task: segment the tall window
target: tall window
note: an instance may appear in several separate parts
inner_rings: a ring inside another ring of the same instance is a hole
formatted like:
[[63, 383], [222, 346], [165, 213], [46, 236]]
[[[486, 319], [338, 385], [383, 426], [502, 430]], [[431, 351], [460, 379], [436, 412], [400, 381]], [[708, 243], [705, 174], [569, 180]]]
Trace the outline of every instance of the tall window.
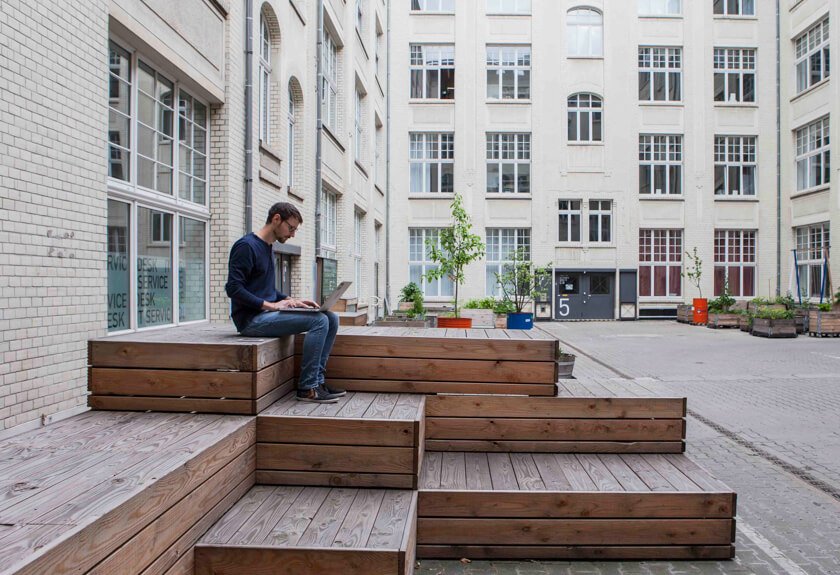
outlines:
[[755, 102], [755, 89], [756, 49], [738, 49], [714, 48], [714, 102]]
[[271, 42], [270, 31], [267, 19], [265, 15], [261, 13], [260, 22], [260, 41], [259, 76], [260, 80], [259, 93], [259, 134], [260, 140], [266, 143], [270, 142], [270, 85], [271, 63]]
[[363, 0], [356, 0], [355, 18], [355, 22], [356, 30], [361, 38], [364, 30], [363, 23], [364, 25], [364, 13]]
[[338, 127], [338, 49], [330, 33], [325, 28], [324, 32], [323, 53], [323, 82], [322, 119], [323, 125], [333, 131], [337, 131]]
[[830, 183], [830, 151], [829, 118], [825, 117], [797, 130], [796, 131], [796, 155], [797, 191], [808, 189]]
[[572, 57], [603, 57], [603, 16], [599, 11], [589, 8], [577, 8], [570, 10], [567, 14], [567, 56]]
[[831, 295], [825, 291], [824, 283], [825, 261], [830, 243], [830, 226], [829, 222], [795, 228], [797, 271], [797, 279], [802, 297], [819, 297], [821, 293], [830, 299]]
[[559, 242], [581, 242], [581, 200], [559, 200]]
[[410, 193], [443, 193], [450, 194], [454, 192], [454, 133], [410, 133]]
[[411, 0], [411, 10], [423, 12], [443, 12], [450, 13], [455, 11], [455, 0]]
[[294, 169], [297, 158], [295, 149], [297, 137], [296, 132], [296, 122], [297, 106], [295, 93], [291, 80], [288, 89], [288, 111], [287, 120], [288, 126], [287, 139], [287, 184], [290, 188], [294, 186]]
[[638, 16], [677, 16], [682, 14], [682, 0], [639, 0], [638, 11]]
[[643, 195], [682, 195], [682, 135], [639, 135], [639, 193]]
[[207, 175], [207, 107], [182, 90], [179, 93], [179, 121], [178, 125], [179, 153], [179, 197], [194, 203], [205, 205], [206, 201]]
[[363, 126], [363, 94], [357, 89], [355, 92], [355, 113], [354, 152], [354, 157], [357, 162], [362, 162], [363, 156], [362, 152], [363, 148], [364, 135]]
[[756, 196], [756, 137], [726, 136], [715, 136], [714, 151], [714, 169], [715, 185], [714, 192], [716, 196]]
[[524, 250], [526, 259], [530, 260], [531, 232], [529, 228], [504, 228], [494, 229], [487, 229], [486, 246], [486, 295], [498, 297], [502, 295], [497, 276], [509, 271], [513, 263], [514, 254], [520, 247]]
[[756, 232], [739, 230], [715, 230], [714, 256], [715, 260], [714, 271], [714, 296], [723, 295], [725, 286], [729, 294], [735, 297], [751, 297], [755, 296], [756, 268]]
[[454, 295], [453, 282], [449, 277], [444, 277], [438, 280], [425, 280], [424, 275], [433, 269], [437, 269], [437, 265], [431, 261], [428, 243], [440, 248], [440, 242], [439, 229], [433, 228], [415, 228], [409, 230], [409, 281], [416, 283], [423, 291], [425, 297], [448, 297]]
[[169, 195], [173, 195], [173, 171], [174, 105], [174, 83], [157, 72], [150, 66], [140, 60], [137, 74], [138, 78], [137, 155], [137, 185]]
[[680, 297], [682, 293], [681, 285], [682, 279], [682, 230], [656, 229], [641, 229], [639, 233], [639, 297]]
[[118, 180], [129, 181], [131, 177], [130, 169], [131, 161], [131, 101], [133, 88], [132, 83], [132, 72], [131, 55], [125, 50], [112, 42], [109, 51], [109, 126], [108, 130], [109, 142], [109, 176]]
[[411, 98], [418, 99], [453, 99], [455, 94], [455, 50], [453, 45], [431, 45], [411, 44]]
[[322, 194], [321, 211], [321, 222], [320, 231], [322, 248], [331, 251], [335, 251], [336, 247], [337, 225], [337, 197], [334, 193], [324, 190]]
[[357, 298], [362, 296], [362, 245], [363, 223], [363, 214], [357, 211], [354, 214], [354, 236], [353, 249], [354, 271], [354, 292]]
[[602, 119], [603, 109], [601, 97], [593, 94], [574, 94], [568, 98], [568, 140], [576, 142], [602, 142]]
[[487, 193], [518, 193], [525, 194], [531, 191], [530, 185], [531, 135], [526, 133], [487, 133]]
[[612, 200], [589, 200], [589, 243], [610, 243], [612, 240], [611, 230], [612, 216]]
[[676, 102], [681, 101], [682, 68], [681, 64], [682, 56], [682, 49], [677, 47], [670, 48], [662, 47], [639, 47], [639, 100], [644, 101], [661, 101]]
[[713, 13], [716, 15], [739, 16], [751, 16], [755, 14], [755, 0], [713, 0]]
[[486, 8], [487, 14], [531, 14], [531, 0], [486, 0]]
[[486, 53], [487, 75], [487, 99], [530, 99], [531, 46], [487, 46]]
[[829, 27], [829, 19], [827, 17], [795, 39], [795, 53], [797, 88], [797, 93], [802, 92], [830, 76]]

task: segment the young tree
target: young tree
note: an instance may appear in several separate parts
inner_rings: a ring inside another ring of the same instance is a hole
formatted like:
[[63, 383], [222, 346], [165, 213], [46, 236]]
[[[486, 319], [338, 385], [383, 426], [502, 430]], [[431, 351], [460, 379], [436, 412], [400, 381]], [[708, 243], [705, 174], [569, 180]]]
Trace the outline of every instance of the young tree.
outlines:
[[702, 278], [702, 260], [698, 253], [696, 245], [693, 249], [693, 253], [686, 251], [685, 253], [690, 264], [682, 274], [682, 276], [688, 279], [698, 290], [701, 300], [702, 298], [701, 282]]
[[458, 304], [459, 292], [459, 287], [465, 279], [465, 266], [483, 257], [485, 253], [485, 245], [480, 237], [472, 232], [472, 226], [470, 216], [463, 207], [462, 196], [456, 193], [451, 205], [451, 211], [453, 219], [453, 225], [440, 231], [440, 247], [431, 241], [427, 240], [430, 260], [438, 264], [436, 268], [429, 271], [424, 275], [424, 279], [433, 280], [449, 277], [454, 283], [455, 297], [455, 317], [460, 317], [460, 312]]
[[552, 270], [550, 263], [540, 267], [535, 267], [530, 260], [528, 250], [524, 247], [520, 247], [511, 254], [511, 263], [506, 265], [501, 274], [496, 274], [504, 300], [511, 302], [517, 313], [522, 313], [525, 306], [528, 302], [534, 300], [541, 288], [541, 284], [545, 281], [550, 281]]

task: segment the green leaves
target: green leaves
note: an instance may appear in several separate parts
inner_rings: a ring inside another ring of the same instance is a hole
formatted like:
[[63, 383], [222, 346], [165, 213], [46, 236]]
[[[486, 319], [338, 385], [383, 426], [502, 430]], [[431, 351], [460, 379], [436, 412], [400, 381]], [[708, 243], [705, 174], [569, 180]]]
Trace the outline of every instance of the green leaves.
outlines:
[[534, 299], [539, 292], [542, 284], [546, 279], [550, 285], [551, 271], [551, 263], [541, 267], [534, 267], [528, 256], [527, 248], [519, 247], [512, 255], [512, 263], [505, 266], [502, 274], [495, 274], [503, 295], [503, 301], [510, 302], [517, 313], [521, 313], [528, 302]]
[[686, 278], [697, 288], [701, 298], [702, 298], [701, 282], [702, 276], [702, 260], [698, 253], [697, 247], [695, 246], [692, 252], [685, 251], [690, 267], [687, 267], [685, 271], [681, 273], [682, 277]]

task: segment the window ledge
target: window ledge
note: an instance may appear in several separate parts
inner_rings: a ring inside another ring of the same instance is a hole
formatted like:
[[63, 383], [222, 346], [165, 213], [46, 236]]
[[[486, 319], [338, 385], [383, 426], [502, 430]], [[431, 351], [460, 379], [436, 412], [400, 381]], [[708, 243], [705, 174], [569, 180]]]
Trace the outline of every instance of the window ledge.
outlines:
[[361, 161], [357, 159], [354, 159], [354, 163], [357, 169], [361, 172], [365, 179], [369, 178], [367, 170]]
[[454, 16], [456, 12], [435, 11], [411, 10], [410, 11], [410, 15], [415, 16]]
[[674, 15], [638, 15], [639, 19], [660, 20], [679, 20], [683, 19], [683, 14]]
[[322, 126], [322, 130], [329, 138], [335, 145], [339, 147], [341, 152], [346, 152], [346, 147], [338, 138], [333, 132], [331, 128], [324, 124]]
[[485, 193], [485, 199], [490, 200], [532, 200], [532, 194], [510, 193]]
[[485, 102], [489, 105], [499, 106], [500, 105], [528, 106], [532, 104], [532, 99], [491, 99], [487, 98]]
[[713, 20], [718, 21], [724, 21], [728, 20], [739, 21], [758, 21], [758, 17], [754, 15], [729, 15], [713, 14]]
[[801, 99], [814, 92], [821, 88], [830, 82], [831, 76], [822, 79], [822, 80], [817, 83], [809, 87], [805, 90], [797, 94], [790, 99], [790, 102], [793, 103], [800, 99]]
[[409, 104], [414, 104], [437, 105], [455, 105], [455, 99], [429, 99], [413, 98], [409, 98]]
[[409, 200], [430, 200], [445, 199], [450, 200], [454, 198], [454, 194], [446, 193], [425, 193], [421, 194], [416, 193], [407, 195]]
[[685, 200], [684, 195], [659, 195], [637, 194], [638, 200], [661, 201], [675, 201], [684, 202]]
[[567, 55], [567, 60], [589, 60], [602, 61], [605, 59], [603, 55], [599, 56], [580, 56], [574, 55], [576, 56]]
[[268, 144], [260, 140], [259, 148], [260, 152], [264, 152], [270, 156], [279, 163], [283, 163], [283, 159], [279, 151], [275, 149]]
[[577, 242], [568, 242], [558, 241], [555, 245], [556, 248], [582, 248], [584, 247], [583, 243], [579, 241]]
[[508, 13], [500, 12], [498, 13], [487, 13], [486, 15], [489, 17], [513, 17], [530, 18], [532, 14], [530, 13]]
[[719, 202], [737, 202], [758, 203], [760, 199], [756, 196], [718, 196], [714, 196], [714, 201]]
[[603, 141], [567, 141], [567, 146], [578, 147], [604, 147], [605, 145]]
[[639, 101], [639, 107], [652, 107], [675, 108], [683, 108], [686, 104], [682, 101], [671, 102], [669, 101]]
[[716, 108], [748, 109], [755, 109], [759, 108], [759, 104], [756, 102], [714, 102], [713, 106]]
[[829, 184], [792, 192], [790, 196], [791, 199], [802, 197], [826, 191], [830, 190], [831, 184]]

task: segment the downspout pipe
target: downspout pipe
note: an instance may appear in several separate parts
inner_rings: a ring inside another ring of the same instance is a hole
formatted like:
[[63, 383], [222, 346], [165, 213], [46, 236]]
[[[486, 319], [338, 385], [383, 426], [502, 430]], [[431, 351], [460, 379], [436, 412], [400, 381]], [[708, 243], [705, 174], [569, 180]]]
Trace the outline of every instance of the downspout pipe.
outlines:
[[776, 163], [776, 230], [777, 234], [776, 241], [776, 296], [781, 296], [781, 288], [782, 230], [782, 201], [781, 178], [781, 32], [780, 9], [780, 0], [776, 0], [776, 118], [776, 132], [777, 140]]
[[316, 142], [315, 165], [315, 190], [314, 255], [312, 264], [313, 292], [313, 298], [316, 302], [320, 300], [317, 288], [318, 284], [317, 260], [320, 252], [321, 220], [321, 198], [323, 190], [322, 173], [322, 166], [323, 94], [323, 52], [324, 30], [324, 0], [318, 0], [317, 5], [316, 74]]
[[245, 73], [244, 96], [245, 143], [244, 147], [245, 157], [245, 175], [244, 179], [245, 189], [245, 233], [252, 232], [253, 196], [253, 103], [253, 17], [253, 0], [244, 0], [245, 4]]
[[386, 101], [386, 155], [385, 210], [385, 277], [386, 281], [384, 307], [384, 313], [389, 316], [391, 312], [391, 276], [390, 269], [391, 203], [391, 103], [390, 93], [391, 81], [391, 65], [390, 61], [391, 47], [391, 0], [386, 1]]

